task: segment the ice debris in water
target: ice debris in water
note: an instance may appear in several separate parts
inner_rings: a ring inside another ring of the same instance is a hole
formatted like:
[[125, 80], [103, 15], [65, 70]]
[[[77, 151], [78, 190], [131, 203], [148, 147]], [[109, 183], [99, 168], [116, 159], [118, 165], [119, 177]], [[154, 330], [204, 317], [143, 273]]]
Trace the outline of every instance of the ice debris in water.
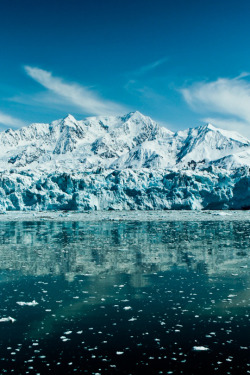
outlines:
[[69, 331], [64, 332], [65, 335], [68, 335], [72, 333], [73, 332], [69, 330]]
[[18, 305], [23, 306], [34, 306], [38, 305], [38, 301], [37, 303], [34, 299], [32, 302], [26, 302], [20, 301], [16, 302]]
[[122, 309], [127, 310], [129, 310], [133, 308], [130, 306], [126, 306]]
[[10, 317], [0, 318], [0, 322], [11, 322], [12, 323], [16, 321], [17, 320], [13, 318], [9, 316]]
[[202, 346], [193, 346], [192, 350], [193, 348], [193, 351], [207, 351], [210, 349], [208, 347]]
[[220, 212], [211, 213], [214, 215], [223, 216], [231, 216], [232, 214], [233, 213]]

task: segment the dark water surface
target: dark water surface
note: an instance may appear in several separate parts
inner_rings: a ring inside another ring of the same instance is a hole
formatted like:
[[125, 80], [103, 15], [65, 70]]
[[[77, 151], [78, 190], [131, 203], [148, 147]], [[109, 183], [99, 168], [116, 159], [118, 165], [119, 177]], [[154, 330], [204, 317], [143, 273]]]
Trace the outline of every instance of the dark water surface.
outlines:
[[61, 222], [0, 222], [0, 373], [29, 374], [155, 374], [250, 374], [250, 222], [211, 222]]

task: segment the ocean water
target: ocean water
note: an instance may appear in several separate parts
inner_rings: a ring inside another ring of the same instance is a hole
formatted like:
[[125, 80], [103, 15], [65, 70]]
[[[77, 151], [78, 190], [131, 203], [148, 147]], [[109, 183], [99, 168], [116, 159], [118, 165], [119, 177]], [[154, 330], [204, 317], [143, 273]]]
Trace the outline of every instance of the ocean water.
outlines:
[[143, 374], [250, 374], [250, 221], [156, 222], [151, 221], [57, 222], [44, 220], [39, 222], [0, 222], [0, 374], [6, 374]]

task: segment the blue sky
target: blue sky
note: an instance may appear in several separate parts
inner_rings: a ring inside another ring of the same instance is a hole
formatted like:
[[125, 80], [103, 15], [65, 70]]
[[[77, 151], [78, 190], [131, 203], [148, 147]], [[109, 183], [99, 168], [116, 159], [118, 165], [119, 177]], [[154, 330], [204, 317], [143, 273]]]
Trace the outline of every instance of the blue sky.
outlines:
[[78, 119], [93, 115], [123, 114], [132, 111], [138, 110], [165, 125], [173, 131], [209, 122], [226, 129], [234, 129], [250, 137], [250, 108], [250, 29], [249, 25], [250, 9], [250, 1], [155, 0], [62, 0], [58, 1], [36, 0], [0, 0], [0, 48], [0, 126], [15, 128], [33, 122], [48, 122], [71, 113]]

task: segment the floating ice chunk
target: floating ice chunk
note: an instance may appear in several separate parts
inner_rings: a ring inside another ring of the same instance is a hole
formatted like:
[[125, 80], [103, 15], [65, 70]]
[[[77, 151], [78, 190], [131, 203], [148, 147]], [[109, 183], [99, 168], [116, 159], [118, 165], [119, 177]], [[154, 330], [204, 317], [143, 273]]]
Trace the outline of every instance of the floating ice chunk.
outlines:
[[38, 301], [37, 303], [34, 299], [32, 302], [25, 302], [21, 301], [17, 302], [16, 303], [21, 306], [34, 306], [38, 305]]
[[131, 310], [133, 308], [130, 306], [126, 306], [122, 309], [127, 310]]
[[221, 212], [217, 212], [213, 213], [213, 215], [222, 216], [231, 216], [232, 214], [233, 213]]
[[193, 351], [207, 351], [210, 349], [208, 347], [202, 346], [193, 346], [192, 350], [193, 348]]
[[9, 322], [13, 323], [17, 320], [13, 318], [9, 316], [10, 317], [0, 318], [0, 322]]
[[121, 355], [125, 353], [121, 351], [117, 351], [116, 354], [119, 355]]

